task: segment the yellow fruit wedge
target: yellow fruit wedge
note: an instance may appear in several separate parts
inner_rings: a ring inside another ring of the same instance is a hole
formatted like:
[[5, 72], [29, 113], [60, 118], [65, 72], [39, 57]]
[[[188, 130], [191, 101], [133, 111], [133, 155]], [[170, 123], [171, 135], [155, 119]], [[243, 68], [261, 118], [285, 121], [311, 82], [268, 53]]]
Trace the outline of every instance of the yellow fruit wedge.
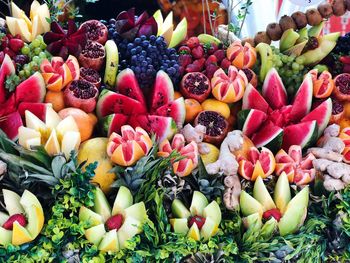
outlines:
[[27, 216], [28, 222], [28, 223], [26, 226], [26, 228], [32, 237], [34, 238], [38, 236], [42, 229], [44, 224], [44, 216], [42, 208], [33, 205], [30, 207], [26, 207], [25, 210]]
[[12, 35], [16, 35], [18, 33], [17, 30], [17, 19], [13, 17], [7, 16], [6, 17], [6, 23], [9, 30]]
[[126, 218], [123, 224], [119, 230], [118, 231], [118, 236], [120, 248], [125, 248], [126, 246], [126, 241], [130, 239], [141, 232], [142, 231], [141, 226], [142, 226], [141, 222], [134, 218], [130, 216]]
[[156, 11], [153, 16], [156, 21], [158, 30], [157, 32], [157, 36], [161, 35], [163, 26], [163, 20], [164, 20], [160, 9]]
[[18, 130], [18, 132], [19, 144], [24, 147], [28, 149], [26, 145], [27, 144], [27, 140], [32, 139], [39, 138], [39, 143], [41, 140], [41, 136], [40, 132], [37, 131], [27, 127], [21, 126]]
[[37, 11], [40, 6], [40, 3], [38, 1], [34, 0], [31, 5], [30, 10], [30, 19], [33, 20], [34, 20], [34, 18], [38, 13]]
[[30, 42], [32, 41], [32, 37], [31, 33], [28, 28], [27, 24], [24, 19], [17, 19], [16, 22], [16, 29], [17, 33], [21, 35], [22, 40], [26, 42]]
[[0, 227], [2, 225], [8, 220], [9, 216], [9, 215], [5, 213], [0, 211]]
[[177, 46], [178, 45], [186, 38], [187, 34], [187, 26], [188, 28], [187, 19], [185, 18], [183, 18], [177, 26], [172, 35], [172, 37], [169, 45], [168, 48], [172, 48]]
[[99, 250], [106, 252], [115, 252], [119, 251], [119, 248], [118, 235], [115, 229], [114, 230], [107, 232], [103, 239], [102, 240], [99, 245]]
[[56, 111], [51, 107], [47, 107], [46, 111], [46, 115], [45, 118], [46, 122], [45, 123], [48, 128], [53, 129], [57, 127], [57, 126], [62, 120]]
[[96, 226], [90, 228], [85, 231], [85, 236], [89, 242], [94, 243], [92, 244], [98, 245], [101, 241], [105, 234], [106, 233], [104, 224], [100, 224]]
[[26, 127], [30, 129], [32, 129], [41, 133], [42, 137], [44, 137], [48, 131], [48, 129], [45, 123], [38, 118], [37, 116], [30, 112], [31, 111], [26, 110], [25, 113]]
[[196, 223], [194, 223], [191, 227], [188, 232], [188, 237], [189, 237], [197, 241], [200, 241], [200, 233], [198, 227]]
[[15, 214], [23, 214], [24, 212], [24, 211], [20, 203], [20, 196], [14, 192], [9, 190], [3, 189], [3, 191], [2, 189], [5, 206], [5, 207], [10, 216], [14, 215]]
[[47, 153], [51, 156], [52, 156], [56, 155], [60, 153], [60, 145], [58, 140], [57, 137], [56, 131], [53, 129], [44, 147]]
[[29, 150], [30, 150], [34, 147], [36, 146], [40, 146], [41, 144], [41, 138], [34, 138], [26, 140], [23, 147]]
[[27, 243], [33, 240], [34, 239], [30, 234], [27, 229], [22, 226], [16, 221], [13, 224], [12, 240], [12, 244], [15, 245], [21, 245], [25, 243]]
[[38, 12], [39, 20], [43, 29], [43, 33], [51, 31], [50, 30], [50, 23], [47, 21], [50, 20], [50, 14], [49, 9], [47, 5], [48, 4], [44, 4], [40, 6], [37, 11]]
[[20, 19], [24, 13], [25, 12], [21, 9], [12, 1], [11, 4], [11, 9], [12, 17]]
[[73, 117], [72, 116], [68, 116], [59, 123], [56, 127], [57, 134], [58, 140], [61, 142], [63, 139], [64, 134], [69, 131], [74, 131], [79, 132], [78, 126], [77, 125]]
[[77, 151], [81, 142], [81, 140], [80, 133], [76, 131], [68, 131], [64, 134], [61, 145], [61, 150], [64, 154], [67, 159], [69, 159], [70, 155], [73, 150]]
[[0, 227], [0, 245], [6, 246], [10, 244], [12, 239], [12, 231], [4, 229], [5, 228]]
[[42, 25], [40, 19], [39, 21], [39, 16], [35, 16], [33, 20], [31, 36], [33, 40], [37, 37], [36, 36], [41, 34], [44, 33], [44, 29]]

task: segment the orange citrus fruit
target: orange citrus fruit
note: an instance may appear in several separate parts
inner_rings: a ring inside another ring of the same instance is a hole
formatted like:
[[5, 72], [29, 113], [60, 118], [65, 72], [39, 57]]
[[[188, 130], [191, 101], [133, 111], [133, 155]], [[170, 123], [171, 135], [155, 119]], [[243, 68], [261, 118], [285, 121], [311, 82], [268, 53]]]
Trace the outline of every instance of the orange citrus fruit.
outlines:
[[196, 100], [194, 99], [185, 99], [186, 116], [185, 120], [187, 121], [185, 122], [192, 122], [197, 116], [201, 111], [203, 111], [201, 104]]
[[230, 116], [230, 108], [227, 103], [214, 99], [208, 99], [203, 102], [202, 103], [201, 105], [204, 111], [215, 111], [220, 114], [226, 119], [228, 119]]
[[57, 92], [48, 90], [45, 97], [45, 102], [47, 103], [51, 103], [54, 110], [57, 112], [63, 109], [64, 109], [65, 105], [64, 103], [63, 92], [61, 91]]
[[67, 117], [68, 116], [72, 116], [76, 122], [81, 136], [81, 140], [82, 142], [90, 138], [92, 135], [95, 123], [89, 115], [83, 111], [77, 108], [65, 108], [58, 112], [59, 116], [63, 119]]
[[182, 95], [179, 91], [175, 91], [174, 94], [174, 99], [178, 99], [178, 98], [182, 97]]

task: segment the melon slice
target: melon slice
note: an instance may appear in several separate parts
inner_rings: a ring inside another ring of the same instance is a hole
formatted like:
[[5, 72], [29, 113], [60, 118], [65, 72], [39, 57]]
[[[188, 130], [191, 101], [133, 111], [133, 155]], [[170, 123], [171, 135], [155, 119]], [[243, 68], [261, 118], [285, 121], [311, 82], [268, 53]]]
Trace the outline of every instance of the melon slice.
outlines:
[[253, 135], [263, 124], [267, 118], [267, 115], [263, 112], [259, 110], [251, 109], [246, 109], [248, 110], [243, 110], [238, 113], [238, 124], [244, 134], [249, 137]]
[[282, 107], [287, 105], [287, 93], [282, 81], [282, 80], [278, 74], [277, 70], [275, 68], [271, 68], [269, 72], [267, 74], [264, 81], [262, 89], [262, 94], [263, 96], [266, 100], [269, 105], [274, 109], [279, 109]]
[[42, 73], [37, 72], [32, 75], [32, 76], [21, 83], [17, 86], [15, 91], [16, 101], [17, 103], [24, 102], [43, 102], [46, 92], [46, 88], [44, 80], [41, 74]]
[[113, 132], [120, 133], [121, 131], [121, 127], [127, 124], [129, 117], [129, 116], [122, 114], [115, 113], [107, 116], [102, 119], [103, 125], [103, 132], [109, 137]]
[[318, 129], [316, 120], [312, 121], [304, 122], [298, 124], [292, 125], [289, 126], [284, 129], [283, 138], [283, 142], [282, 147], [284, 150], [288, 150], [291, 145], [299, 145], [303, 148], [307, 147], [313, 144], [317, 140], [318, 136]]
[[161, 70], [157, 73], [152, 93], [151, 101], [150, 106], [150, 111], [153, 112], [160, 107], [174, 100], [174, 88], [172, 82], [170, 78], [164, 71]]
[[327, 100], [322, 103], [302, 119], [301, 122], [306, 122], [314, 120], [317, 122], [318, 128], [318, 136], [321, 136], [324, 130], [327, 126], [329, 122], [330, 118], [332, 114], [332, 102], [331, 98], [328, 98]]
[[14, 112], [6, 116], [1, 117], [0, 120], [0, 129], [3, 130], [8, 137], [8, 138], [12, 140], [16, 140], [18, 137], [18, 129], [23, 125], [21, 116], [20, 115], [17, 110]]
[[146, 105], [146, 101], [137, 81], [136, 77], [134, 73], [131, 69], [127, 68], [119, 73], [117, 77], [116, 88], [119, 93], [129, 97], [140, 102], [142, 105]]
[[46, 112], [48, 107], [52, 107], [52, 105], [47, 103], [39, 103], [25, 102], [21, 102], [18, 107], [18, 111], [22, 118], [24, 119], [25, 117], [25, 111], [27, 110], [29, 111], [39, 118], [40, 120], [45, 121], [46, 119]]
[[251, 137], [253, 142], [258, 148], [264, 146], [269, 149], [273, 152], [276, 152], [280, 147], [282, 143], [283, 135], [283, 129], [279, 127], [274, 125], [272, 122], [268, 122], [256, 133]]
[[183, 125], [185, 120], [186, 114], [186, 110], [184, 101], [183, 97], [181, 97], [167, 104], [162, 106], [155, 111], [155, 115], [169, 117], [173, 118], [178, 128], [182, 128]]
[[15, 74], [15, 68], [13, 63], [10, 57], [6, 54], [1, 65], [0, 70], [0, 103], [4, 103], [6, 99], [6, 95], [7, 93], [5, 87], [5, 82], [7, 77], [13, 74]]
[[242, 102], [242, 109], [256, 109], [266, 113], [270, 110], [270, 106], [257, 90], [250, 84], [248, 84], [245, 91]]

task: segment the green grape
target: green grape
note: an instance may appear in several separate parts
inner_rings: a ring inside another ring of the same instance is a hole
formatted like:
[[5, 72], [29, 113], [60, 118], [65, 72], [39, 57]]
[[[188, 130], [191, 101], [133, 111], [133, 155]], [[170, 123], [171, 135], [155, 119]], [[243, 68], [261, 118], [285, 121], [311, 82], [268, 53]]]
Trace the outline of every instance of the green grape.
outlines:
[[20, 70], [19, 73], [19, 75], [21, 78], [25, 77], [25, 71], [24, 70]]
[[288, 56], [284, 55], [282, 55], [281, 60], [283, 63], [287, 63], [288, 61]]
[[37, 55], [39, 55], [42, 50], [38, 47], [37, 46], [34, 50], [34, 54]]
[[44, 50], [46, 49], [47, 45], [45, 43], [41, 43], [40, 46], [41, 49]]
[[295, 62], [293, 62], [292, 65], [292, 69], [298, 71], [299, 69], [299, 64]]
[[300, 65], [299, 68], [300, 71], [304, 69], [304, 65]]
[[38, 63], [40, 62], [40, 57], [38, 56], [34, 56], [32, 59], [33, 62]]
[[32, 61], [29, 63], [30, 68], [32, 68], [38, 65], [36, 62]]
[[299, 56], [299, 57], [296, 58], [296, 63], [300, 64], [301, 65], [304, 63], [305, 59], [304, 58]]
[[25, 55], [28, 55], [30, 53], [30, 49], [28, 45], [27, 44], [23, 46], [21, 50], [21, 53]]
[[294, 61], [294, 57], [293, 56], [289, 56], [288, 58], [288, 62], [291, 63]]
[[39, 41], [41, 40], [35, 39], [34, 39], [31, 44], [32, 44], [33, 47], [36, 48], [40, 47], [41, 42]]
[[291, 77], [293, 75], [293, 71], [291, 70], [287, 70], [285, 74], [287, 77]]
[[37, 35], [36, 38], [38, 40], [42, 43], [44, 43], [43, 36], [41, 35]]
[[45, 52], [40, 52], [39, 56], [42, 60], [43, 59], [47, 58], [47, 56]]
[[279, 66], [280, 68], [283, 64], [282, 60], [281, 60], [277, 61], [278, 68]]
[[23, 67], [23, 70], [29, 70], [30, 68], [29, 64], [25, 64]]
[[27, 78], [31, 76], [31, 70], [30, 69], [26, 69], [27, 70], [24, 70], [25, 74], [25, 78], [26, 76]]

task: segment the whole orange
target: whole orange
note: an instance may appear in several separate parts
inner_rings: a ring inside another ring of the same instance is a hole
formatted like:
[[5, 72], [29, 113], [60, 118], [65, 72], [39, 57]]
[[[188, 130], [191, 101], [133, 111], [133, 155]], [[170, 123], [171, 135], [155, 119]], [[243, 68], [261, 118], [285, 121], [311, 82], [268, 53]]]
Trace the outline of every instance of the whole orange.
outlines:
[[51, 103], [54, 110], [57, 112], [63, 109], [64, 109], [65, 105], [64, 102], [63, 93], [62, 91], [58, 92], [56, 92], [48, 90], [45, 97], [45, 102], [47, 103]]
[[75, 108], [67, 108], [62, 110], [58, 113], [61, 118], [63, 119], [67, 117], [68, 116], [72, 116], [76, 122], [81, 136], [81, 140], [82, 142], [88, 139], [92, 136], [93, 130], [96, 123], [91, 117], [90, 115], [79, 109]]
[[185, 99], [186, 117], [185, 119], [187, 123], [194, 121], [194, 120], [201, 111], [203, 111], [201, 104], [196, 100], [194, 99]]

